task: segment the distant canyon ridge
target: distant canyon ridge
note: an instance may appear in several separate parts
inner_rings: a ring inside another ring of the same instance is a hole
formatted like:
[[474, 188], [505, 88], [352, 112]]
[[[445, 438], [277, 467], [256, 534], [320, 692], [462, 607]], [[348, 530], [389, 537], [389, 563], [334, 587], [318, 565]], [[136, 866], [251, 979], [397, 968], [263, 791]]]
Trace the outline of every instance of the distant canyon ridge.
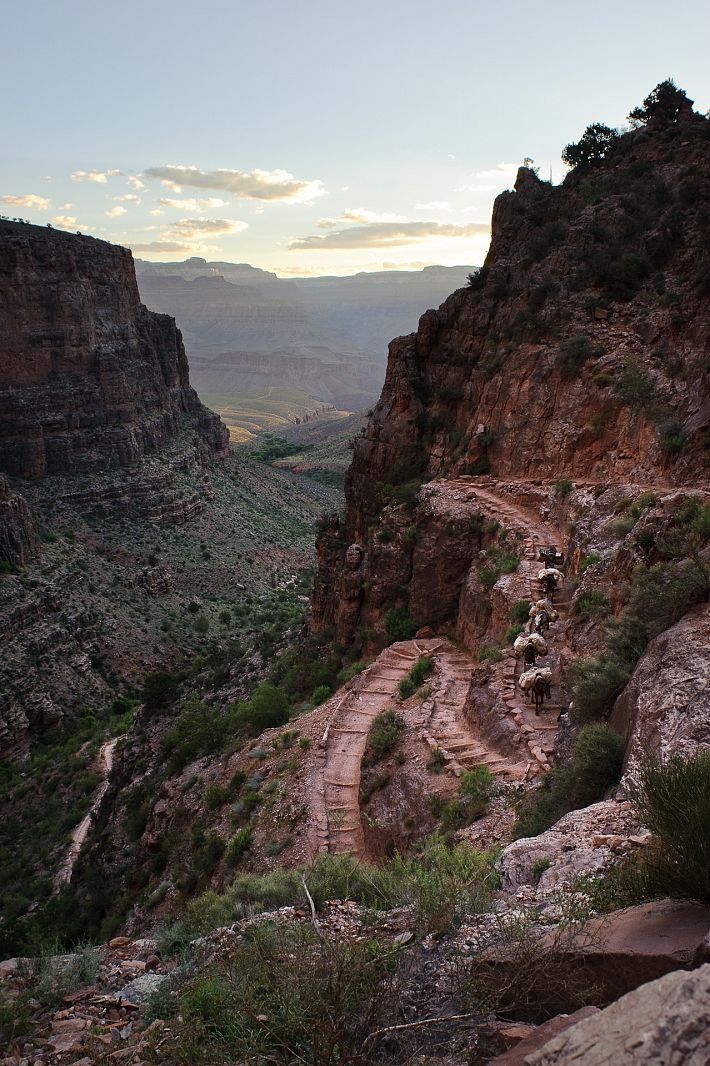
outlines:
[[183, 335], [190, 361], [192, 381], [200, 394], [219, 410], [233, 397], [278, 392], [279, 401], [292, 399], [295, 413], [305, 403], [332, 404], [343, 410], [358, 410], [372, 405], [378, 398], [384, 381], [389, 342], [395, 337], [414, 331], [422, 314], [465, 284], [472, 266], [430, 266], [418, 271], [386, 271], [343, 277], [328, 276], [303, 279], [281, 279], [273, 273], [244, 264], [208, 261], [195, 257], [182, 262], [159, 264], [136, 259], [136, 271], [141, 297], [148, 308], [174, 316]]

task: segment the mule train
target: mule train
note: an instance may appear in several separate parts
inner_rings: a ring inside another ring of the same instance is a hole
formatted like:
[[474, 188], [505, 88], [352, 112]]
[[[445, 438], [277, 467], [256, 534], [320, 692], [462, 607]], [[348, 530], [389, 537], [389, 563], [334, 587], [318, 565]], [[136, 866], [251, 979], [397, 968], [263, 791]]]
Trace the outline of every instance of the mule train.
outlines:
[[528, 620], [525, 631], [516, 638], [513, 646], [516, 656], [522, 657], [524, 669], [518, 680], [519, 687], [534, 702], [535, 714], [539, 715], [545, 699], [551, 700], [552, 670], [548, 667], [537, 667], [537, 658], [546, 656], [548, 652], [547, 644], [542, 634], [549, 631], [550, 624], [558, 620], [559, 614], [552, 604], [558, 583], [563, 579], [563, 574], [553, 563], [563, 564], [564, 556], [554, 547], [540, 549], [539, 560], [545, 564], [538, 574], [538, 578], [544, 593], [544, 598], [531, 603]]

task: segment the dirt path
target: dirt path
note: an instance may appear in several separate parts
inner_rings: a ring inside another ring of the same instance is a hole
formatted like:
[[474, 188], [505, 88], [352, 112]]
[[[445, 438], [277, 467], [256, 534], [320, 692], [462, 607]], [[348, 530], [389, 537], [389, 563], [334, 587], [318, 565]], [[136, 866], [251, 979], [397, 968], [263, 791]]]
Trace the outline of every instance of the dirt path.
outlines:
[[[313, 819], [312, 850], [365, 857], [365, 844], [359, 801], [361, 765], [373, 719], [388, 707], [396, 707], [398, 683], [422, 654], [433, 657], [436, 669], [431, 681], [432, 694], [423, 701], [416, 733], [431, 750], [440, 749], [448, 770], [457, 776], [474, 766], [483, 765], [506, 782], [522, 782], [550, 769], [560, 707], [560, 654], [564, 647], [563, 627], [568, 613], [568, 591], [562, 586], [554, 600], [561, 617], [545, 635], [550, 654], [540, 662], [553, 668], [553, 699], [538, 717], [517, 684], [522, 667], [510, 648], [495, 669], [490, 683], [500, 696], [523, 741], [519, 755], [509, 755], [498, 751], [463, 713], [475, 663], [465, 651], [442, 639], [412, 640], [390, 645], [349, 687], [336, 694], [320, 745], [319, 762], [311, 798]], [[542, 564], [538, 560], [539, 547], [553, 545], [563, 551], [561, 536], [530, 513], [473, 480], [463, 477], [436, 483], [436, 491], [454, 502], [469, 502], [517, 533], [524, 553], [513, 579], [515, 593], [520, 599], [537, 600], [543, 596], [537, 576]]]
[[[501, 694], [511, 716], [524, 738], [532, 761], [527, 776], [549, 770], [556, 737], [560, 710], [567, 704], [561, 686], [560, 657], [568, 651], [565, 639], [565, 625], [568, 617], [571, 594], [567, 583], [563, 582], [554, 593], [553, 602], [560, 616], [544, 635], [549, 650], [547, 656], [538, 660], [539, 664], [553, 670], [552, 700], [546, 703], [540, 715], [536, 717], [532, 704], [517, 684], [523, 668], [521, 660], [516, 658], [511, 648], [505, 652], [503, 661], [496, 669], [493, 684]], [[447, 483], [471, 500], [476, 500], [484, 513], [500, 521], [520, 536], [523, 554], [516, 574], [519, 598], [536, 600], [544, 596], [537, 575], [543, 565], [538, 558], [539, 547], [554, 546], [563, 553], [566, 547], [560, 533], [530, 513], [497, 494], [492, 488], [480, 486], [472, 479], [461, 477]]]
[[524, 779], [529, 767], [529, 760], [519, 760], [503, 755], [486, 742], [464, 714], [464, 707], [475, 663], [470, 656], [446, 640], [434, 638], [401, 642], [388, 647], [350, 687], [334, 698], [332, 711], [321, 741], [320, 766], [313, 797], [314, 829], [314, 852], [347, 853], [363, 858], [365, 847], [359, 800], [361, 765], [373, 719], [385, 709], [399, 706], [396, 697], [398, 684], [422, 654], [434, 658], [435, 673], [428, 680], [433, 692], [423, 702], [410, 727], [414, 738], [421, 741], [431, 750], [440, 749], [449, 771], [458, 776], [465, 770], [476, 765], [484, 765], [507, 781]]
[[94, 815], [98, 809], [108, 788], [108, 779], [112, 768], [115, 748], [121, 737], [116, 737], [104, 743], [99, 750], [95, 764], [96, 768], [103, 778], [95, 793], [89, 810], [72, 832], [68, 851], [54, 879], [54, 894], [58, 893], [63, 886], [70, 883], [75, 865], [90, 829]]

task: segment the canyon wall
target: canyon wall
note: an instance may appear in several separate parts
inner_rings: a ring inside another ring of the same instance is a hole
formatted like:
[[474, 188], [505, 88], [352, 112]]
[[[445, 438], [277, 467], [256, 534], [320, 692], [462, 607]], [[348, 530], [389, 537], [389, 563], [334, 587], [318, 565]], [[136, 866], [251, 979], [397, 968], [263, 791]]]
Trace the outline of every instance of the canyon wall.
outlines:
[[33, 226], [0, 222], [0, 470], [13, 477], [33, 480], [53, 474], [103, 472], [132, 465], [150, 450], [158, 449], [190, 424], [206, 456], [227, 452], [227, 435], [218, 418], [203, 408], [189, 382], [188, 366], [180, 333], [170, 317], [151, 313], [140, 302], [131, 253], [105, 242]]
[[[325, 528], [318, 543], [321, 563], [314, 601], [314, 624], [318, 629], [336, 623], [340, 640], [349, 637], [359, 621], [372, 618], [371, 591], [388, 579], [378, 560], [379, 529], [391, 523], [393, 511], [412, 505], [423, 481], [466, 474], [551, 483], [564, 478], [602, 486], [625, 481], [662, 487], [708, 484], [710, 436], [710, 316], [707, 309], [710, 290], [710, 121], [688, 110], [670, 127], [633, 131], [620, 137], [613, 152], [600, 164], [571, 171], [559, 187], [540, 180], [531, 169], [520, 168], [513, 191], [502, 193], [494, 203], [491, 245], [484, 267], [437, 309], [423, 314], [416, 333], [392, 341], [383, 393], [357, 444], [347, 482], [345, 522]], [[418, 590], [409, 578], [396, 594], [401, 604], [417, 602]], [[344, 624], [343, 574], [348, 574], [348, 623]], [[361, 556], [356, 569], [346, 554], [355, 543]]]

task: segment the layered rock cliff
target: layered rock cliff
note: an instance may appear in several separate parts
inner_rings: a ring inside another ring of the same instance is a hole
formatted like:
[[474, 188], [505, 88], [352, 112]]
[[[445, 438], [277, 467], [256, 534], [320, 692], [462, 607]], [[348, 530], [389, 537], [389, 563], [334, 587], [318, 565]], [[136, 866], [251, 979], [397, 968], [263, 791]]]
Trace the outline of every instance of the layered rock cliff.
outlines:
[[[96, 239], [0, 220], [0, 630], [4, 650], [0, 667], [0, 757], [26, 753], [31, 736], [45, 733], [85, 707], [106, 707], [120, 681], [135, 683], [143, 672], [166, 656], [165, 638], [140, 639], [128, 606], [139, 571], [148, 561], [139, 544], [155, 525], [182, 526], [204, 514], [213, 495], [216, 470], [228, 452], [228, 433], [218, 417], [205, 408], [190, 385], [187, 359], [179, 330], [170, 317], [149, 312], [140, 302], [130, 251]], [[116, 539], [125, 546], [123, 552], [107, 547]], [[117, 587], [126, 587], [117, 603]]]
[[206, 456], [226, 451], [226, 433], [219, 420], [202, 406], [189, 383], [188, 365], [180, 334], [171, 318], [147, 311], [140, 302], [131, 253], [105, 242], [27, 225], [0, 222], [0, 470], [16, 478], [36, 479], [55, 474], [81, 474], [129, 467], [151, 450], [158, 449], [190, 424]]
[[[389, 579], [388, 560], [378, 561], [381, 528], [399, 522], [403, 501], [413, 501], [422, 481], [468, 474], [547, 482], [568, 478], [602, 485], [624, 481], [663, 487], [706, 484], [709, 476], [710, 398], [708, 379], [710, 269], [706, 251], [710, 226], [710, 122], [687, 108], [673, 124], [622, 134], [601, 164], [572, 170], [559, 187], [541, 181], [532, 170], [520, 168], [514, 190], [499, 195], [493, 209], [491, 246], [484, 267], [437, 310], [422, 315], [417, 333], [392, 341], [383, 394], [356, 447], [348, 479], [345, 523], [325, 529], [319, 543], [321, 566], [314, 603], [317, 628], [337, 622], [339, 640], [353, 636], [358, 620], [369, 626], [382, 615], [371, 602], [373, 593], [387, 583], [390, 601], [416, 603], [418, 593], [410, 576]], [[421, 514], [417, 512], [418, 543], [428, 536]], [[359, 545], [356, 567], [351, 544]]]

